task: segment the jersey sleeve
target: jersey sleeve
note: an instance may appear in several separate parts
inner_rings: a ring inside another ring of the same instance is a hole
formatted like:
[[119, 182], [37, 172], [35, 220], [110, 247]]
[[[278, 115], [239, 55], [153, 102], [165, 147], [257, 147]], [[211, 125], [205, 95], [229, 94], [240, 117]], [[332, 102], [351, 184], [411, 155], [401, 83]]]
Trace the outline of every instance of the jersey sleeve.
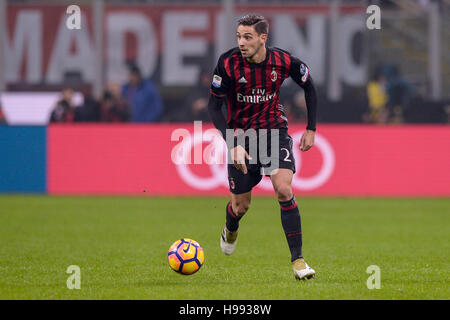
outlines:
[[317, 96], [314, 84], [310, 74], [310, 71], [307, 65], [299, 59], [291, 56], [290, 77], [301, 87], [302, 87], [305, 93], [305, 98], [307, 110], [307, 120], [308, 118], [307, 130], [315, 131], [316, 129], [317, 100]]
[[310, 79], [310, 71], [307, 65], [299, 59], [295, 57], [291, 56], [291, 63], [289, 73], [290, 76], [299, 86], [304, 87], [306, 84]]
[[219, 98], [222, 98], [226, 96], [230, 87], [230, 83], [231, 81], [229, 76], [226, 70], [224, 61], [223, 57], [220, 57], [216, 67], [214, 70], [213, 75], [210, 92], [215, 96]]

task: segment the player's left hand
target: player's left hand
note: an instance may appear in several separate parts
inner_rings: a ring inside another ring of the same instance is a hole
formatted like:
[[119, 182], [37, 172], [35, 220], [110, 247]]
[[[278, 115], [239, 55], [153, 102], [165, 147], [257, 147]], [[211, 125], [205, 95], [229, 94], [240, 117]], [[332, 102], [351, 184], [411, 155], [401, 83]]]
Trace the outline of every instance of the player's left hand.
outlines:
[[300, 150], [304, 152], [307, 151], [314, 145], [315, 131], [310, 130], [306, 130], [303, 134], [301, 138], [300, 145]]

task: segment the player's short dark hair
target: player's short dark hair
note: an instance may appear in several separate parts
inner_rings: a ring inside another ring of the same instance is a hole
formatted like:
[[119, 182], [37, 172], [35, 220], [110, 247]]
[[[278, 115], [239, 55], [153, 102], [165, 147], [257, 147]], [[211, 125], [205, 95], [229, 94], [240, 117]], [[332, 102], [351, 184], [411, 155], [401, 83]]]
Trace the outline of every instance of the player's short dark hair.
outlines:
[[268, 34], [269, 28], [269, 24], [267, 20], [261, 15], [251, 14], [247, 14], [239, 19], [238, 22], [238, 26], [240, 25], [249, 26], [253, 26], [258, 35], [263, 34]]

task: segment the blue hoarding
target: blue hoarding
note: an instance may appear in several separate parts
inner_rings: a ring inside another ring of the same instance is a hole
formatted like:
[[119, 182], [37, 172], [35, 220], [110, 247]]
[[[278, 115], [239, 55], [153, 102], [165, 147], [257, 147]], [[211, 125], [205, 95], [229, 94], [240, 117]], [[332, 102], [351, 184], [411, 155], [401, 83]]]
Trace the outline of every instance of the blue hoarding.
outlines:
[[46, 192], [46, 152], [47, 130], [45, 126], [0, 126], [0, 192], [26, 192], [37, 193]]

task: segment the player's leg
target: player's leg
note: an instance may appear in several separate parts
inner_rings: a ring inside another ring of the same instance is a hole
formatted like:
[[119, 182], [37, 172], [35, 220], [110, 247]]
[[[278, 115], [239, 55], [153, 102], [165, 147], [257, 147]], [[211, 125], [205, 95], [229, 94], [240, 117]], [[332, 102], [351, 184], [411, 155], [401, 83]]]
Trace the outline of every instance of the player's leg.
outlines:
[[292, 183], [293, 172], [289, 169], [280, 168], [276, 173], [271, 175], [271, 179], [281, 210], [281, 220], [291, 254], [291, 262], [299, 258], [303, 258], [302, 253], [302, 238], [301, 219], [297, 203], [292, 191], [291, 183]]
[[238, 230], [239, 226], [239, 221], [249, 209], [251, 201], [251, 191], [241, 194], [231, 194], [231, 199], [227, 206], [226, 223], [227, 228], [230, 232], [234, 232]]
[[226, 209], [226, 223], [222, 231], [221, 239], [220, 243], [222, 251], [226, 254], [229, 255], [233, 253], [237, 243], [237, 239], [239, 226], [239, 222], [244, 215], [250, 207], [251, 197], [251, 191], [241, 194], [235, 194], [231, 193], [231, 199], [228, 203]]
[[271, 180], [280, 205], [282, 226], [284, 230], [286, 238], [291, 254], [291, 262], [293, 267], [294, 275], [297, 279], [308, 279], [314, 276], [315, 271], [307, 265], [303, 258], [302, 251], [302, 234], [301, 219], [298, 205], [292, 191], [291, 183], [292, 185], [293, 172], [291, 169], [279, 168], [277, 172], [271, 175]]
[[239, 226], [239, 222], [250, 207], [251, 197], [251, 190], [262, 178], [258, 166], [248, 165], [248, 173], [244, 174], [239, 170], [234, 167], [234, 165], [228, 165], [228, 176], [231, 195], [231, 199], [226, 206], [226, 223], [222, 231], [220, 241], [220, 245], [223, 252], [228, 255], [232, 254], [236, 246]]
[[[299, 210], [291, 188], [293, 176], [296, 170], [295, 167], [295, 160], [293, 154], [293, 143], [292, 138], [288, 135], [287, 130], [280, 130], [278, 135], [279, 141], [279, 150], [278, 159], [272, 159], [278, 164], [277, 169], [270, 173], [272, 184], [281, 208], [281, 218], [282, 224], [291, 253], [291, 260], [294, 261], [297, 259], [302, 258], [302, 239], [301, 220]], [[270, 147], [272, 144], [268, 144]]]

